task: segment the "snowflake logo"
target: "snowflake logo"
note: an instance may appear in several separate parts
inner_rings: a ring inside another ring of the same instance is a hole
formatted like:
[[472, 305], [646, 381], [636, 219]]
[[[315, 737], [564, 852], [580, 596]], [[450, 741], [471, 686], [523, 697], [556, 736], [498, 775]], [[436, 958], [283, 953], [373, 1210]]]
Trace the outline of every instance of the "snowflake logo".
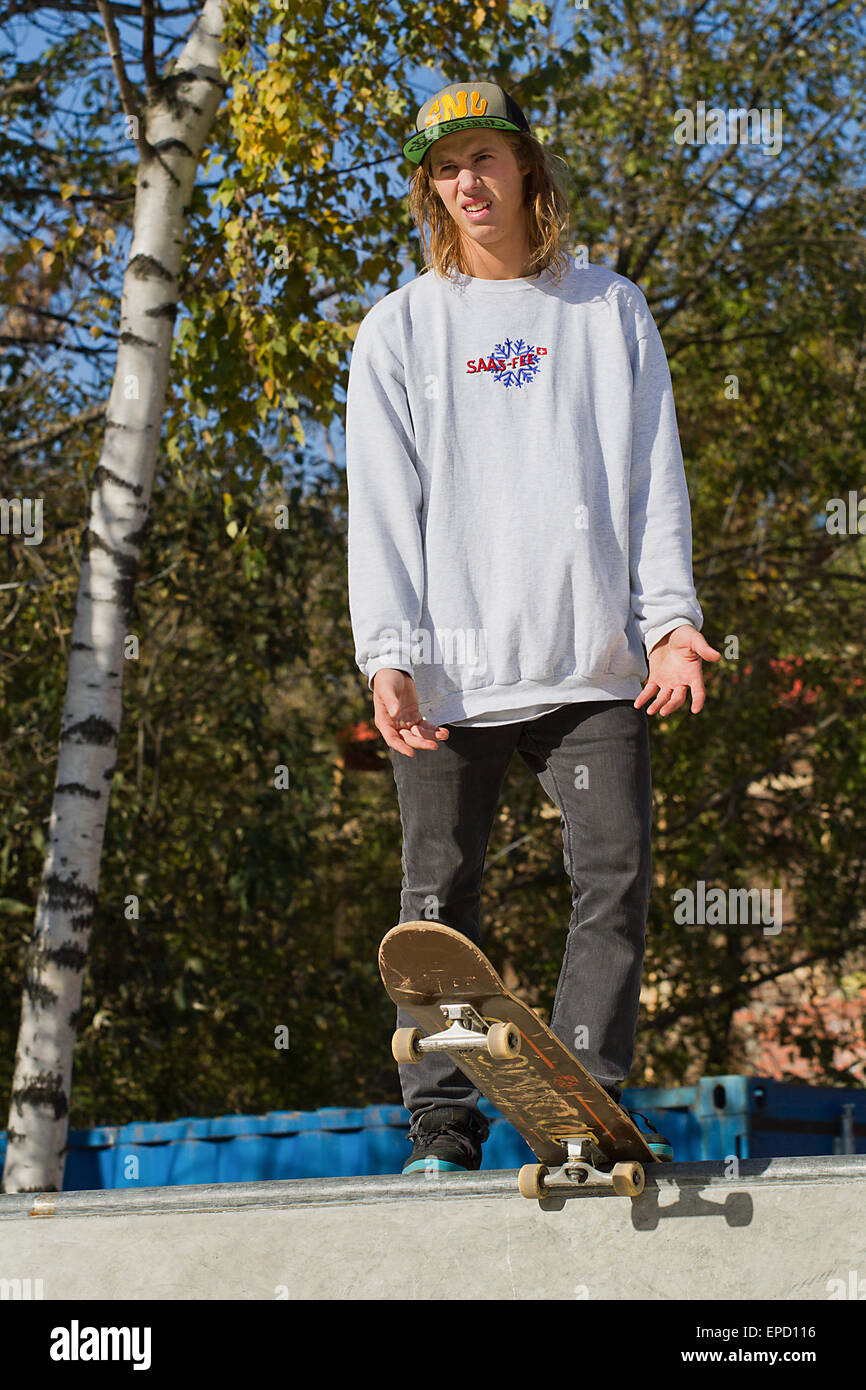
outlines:
[[539, 350], [525, 342], [521, 337], [513, 341], [510, 337], [494, 347], [492, 355], [499, 365], [492, 366], [492, 373], [497, 381], [501, 382], [506, 388], [516, 387], [520, 389], [535, 378], [540, 366], [540, 355], [546, 355], [546, 349]]

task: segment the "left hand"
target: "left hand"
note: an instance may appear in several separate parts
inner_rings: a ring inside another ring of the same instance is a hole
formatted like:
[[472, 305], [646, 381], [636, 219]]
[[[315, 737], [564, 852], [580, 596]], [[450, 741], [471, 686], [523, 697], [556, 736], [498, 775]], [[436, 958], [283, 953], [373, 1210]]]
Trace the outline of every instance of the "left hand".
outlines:
[[646, 684], [633, 706], [639, 709], [652, 700], [647, 710], [648, 715], [659, 713], [664, 716], [677, 710], [685, 703], [687, 689], [691, 691], [691, 713], [696, 714], [703, 708], [705, 697], [701, 659], [713, 661], [721, 659], [721, 653], [712, 648], [698, 631], [690, 625], [684, 625], [667, 633], [653, 648], [648, 657], [649, 675]]

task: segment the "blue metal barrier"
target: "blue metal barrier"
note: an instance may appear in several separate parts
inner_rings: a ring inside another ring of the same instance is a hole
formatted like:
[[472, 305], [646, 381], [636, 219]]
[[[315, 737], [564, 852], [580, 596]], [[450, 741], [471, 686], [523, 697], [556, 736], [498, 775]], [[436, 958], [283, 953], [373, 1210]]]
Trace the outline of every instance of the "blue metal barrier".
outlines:
[[[381, 1105], [355, 1109], [326, 1108], [313, 1112], [289, 1111], [250, 1116], [234, 1115], [71, 1131], [63, 1188], [68, 1191], [337, 1176], [358, 1176], [399, 1172], [410, 1149], [405, 1138], [410, 1117], [402, 1107]], [[702, 1078], [694, 1087], [625, 1090], [622, 1103], [645, 1114], [673, 1143], [675, 1158], [679, 1161], [853, 1153], [866, 1153], [866, 1091], [797, 1085], [737, 1075]], [[514, 1168], [534, 1159], [526, 1143], [487, 1101], [480, 1104], [492, 1125], [481, 1163], [484, 1170]], [[0, 1134], [0, 1164], [5, 1156], [6, 1134]]]

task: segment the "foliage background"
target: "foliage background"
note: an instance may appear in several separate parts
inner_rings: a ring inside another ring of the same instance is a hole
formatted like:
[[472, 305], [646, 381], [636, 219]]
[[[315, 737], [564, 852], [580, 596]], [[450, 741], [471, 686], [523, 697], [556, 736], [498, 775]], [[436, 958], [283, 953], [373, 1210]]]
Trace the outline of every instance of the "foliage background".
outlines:
[[[286, 11], [237, 4], [226, 60], [233, 83], [196, 190], [163, 451], [131, 619], [141, 650], [126, 672], [125, 710], [75, 1062], [72, 1125], [400, 1100], [388, 1043], [394, 1015], [377, 976], [376, 944], [399, 914], [400, 822], [385, 744], [364, 737], [371, 701], [354, 663], [346, 593], [342, 416], [351, 340], [367, 306], [418, 270], [398, 143], [423, 98], [469, 69], [505, 82], [569, 169], [574, 246], [642, 285], [661, 329], [671, 366], [693, 509], [695, 576], [708, 638], [726, 657], [710, 672], [705, 712], [651, 721], [656, 829], [642, 1016], [632, 1083], [672, 1084], [739, 1069], [779, 1073], [844, 1085], [863, 1078], [863, 1011], [840, 1007], [865, 1000], [862, 822], [866, 795], [862, 649], [864, 538], [827, 532], [827, 502], [861, 486], [864, 408], [863, 6], [598, 4], [589, 11], [546, 5], [371, 5], [348, 0]], [[44, 497], [47, 530], [39, 547], [5, 536], [0, 551], [0, 1086], [11, 1080], [24, 954], [42, 865], [86, 501], [96, 461], [130, 219], [134, 148], [124, 138], [94, 6], [10, 7], [2, 17], [1, 217], [2, 495]], [[557, 815], [520, 759], [513, 762], [490, 844], [481, 915], [490, 958], [538, 1008], [551, 1008], [570, 908]], [[783, 887], [784, 927], [777, 937], [747, 927], [688, 928], [674, 922], [671, 894], [700, 880], [723, 887]], [[782, 107], [786, 142], [777, 158], [758, 147], [678, 147], [670, 137], [675, 109], [695, 105]], [[161, 11], [165, 64], [190, 12]], [[279, 1025], [291, 1031], [288, 1051], [273, 1046]], [[278, 505], [288, 505], [289, 529], [275, 526]], [[135, 19], [125, 29], [134, 74]], [[282, 764], [292, 785], [273, 785]]]

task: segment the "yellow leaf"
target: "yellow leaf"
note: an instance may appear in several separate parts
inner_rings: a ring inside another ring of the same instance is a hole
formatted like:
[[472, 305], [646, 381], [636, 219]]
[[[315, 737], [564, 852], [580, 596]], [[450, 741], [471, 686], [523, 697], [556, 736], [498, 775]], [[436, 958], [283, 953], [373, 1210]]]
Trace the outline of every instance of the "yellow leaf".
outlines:
[[265, 381], [263, 386], [264, 392], [268, 400], [273, 400], [275, 389], [275, 381], [271, 378], [267, 378]]

